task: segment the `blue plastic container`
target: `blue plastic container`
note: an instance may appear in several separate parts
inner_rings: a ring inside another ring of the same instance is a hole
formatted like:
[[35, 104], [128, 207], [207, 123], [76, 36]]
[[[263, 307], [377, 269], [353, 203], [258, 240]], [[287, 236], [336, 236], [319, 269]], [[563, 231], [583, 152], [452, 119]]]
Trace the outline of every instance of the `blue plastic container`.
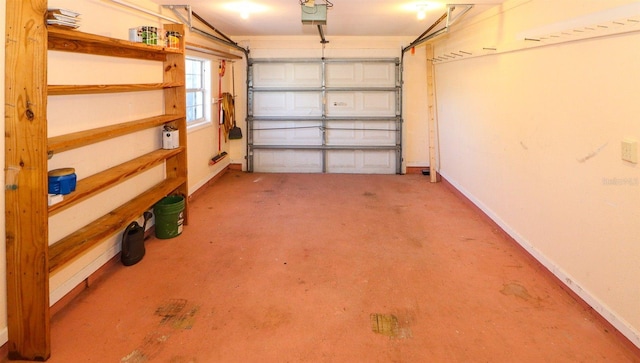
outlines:
[[75, 191], [77, 178], [75, 172], [74, 168], [65, 168], [61, 169], [57, 169], [53, 170], [48, 173], [48, 194], [58, 194], [65, 195]]

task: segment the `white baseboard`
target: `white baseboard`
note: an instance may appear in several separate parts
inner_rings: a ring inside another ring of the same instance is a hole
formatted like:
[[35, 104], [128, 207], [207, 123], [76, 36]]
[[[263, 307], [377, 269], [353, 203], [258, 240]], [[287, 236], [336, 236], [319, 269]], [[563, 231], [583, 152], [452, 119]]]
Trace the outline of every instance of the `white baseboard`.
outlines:
[[8, 342], [8, 328], [6, 327], [0, 330], [0, 347]]
[[219, 174], [225, 170], [229, 165], [229, 163], [222, 164], [220, 168], [216, 168], [215, 170], [208, 174], [208, 176], [201, 180], [201, 181], [194, 185], [189, 188], [189, 195], [191, 195], [206, 185]]
[[100, 255], [94, 260], [75, 274], [54, 290], [50, 291], [50, 306], [52, 306], [89, 277], [120, 252], [120, 244], [116, 244]]
[[622, 334], [640, 349], [640, 332], [625, 320], [618, 315], [605, 304], [586, 290], [569, 274], [529, 243], [524, 237], [519, 234], [489, 208], [480, 201], [476, 199], [473, 195], [454, 180], [446, 176], [445, 173], [440, 173], [446, 180], [450, 184], [467, 198], [500, 227], [531, 255], [554, 275], [586, 303], [590, 306]]

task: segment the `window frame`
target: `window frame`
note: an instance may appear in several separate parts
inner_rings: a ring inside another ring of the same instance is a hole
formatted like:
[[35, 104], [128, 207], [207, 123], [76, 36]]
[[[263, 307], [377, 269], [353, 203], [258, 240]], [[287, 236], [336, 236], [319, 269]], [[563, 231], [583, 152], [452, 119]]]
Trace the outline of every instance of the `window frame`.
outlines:
[[[190, 88], [187, 80], [185, 86], [186, 91], [185, 94], [186, 98], [185, 102], [186, 106], [186, 116], [187, 131], [211, 125], [213, 123], [212, 116], [212, 111], [211, 102], [207, 101], [211, 99], [212, 89], [211, 60], [206, 58], [198, 57], [190, 55], [185, 55], [185, 79], [188, 79], [190, 73], [187, 73], [187, 62], [199, 62], [199, 71], [196, 75], [200, 77], [200, 88]], [[202, 106], [202, 117], [197, 118], [190, 120], [188, 114], [189, 114], [189, 108]], [[202, 94], [202, 105], [190, 105], [189, 100], [189, 94]]]

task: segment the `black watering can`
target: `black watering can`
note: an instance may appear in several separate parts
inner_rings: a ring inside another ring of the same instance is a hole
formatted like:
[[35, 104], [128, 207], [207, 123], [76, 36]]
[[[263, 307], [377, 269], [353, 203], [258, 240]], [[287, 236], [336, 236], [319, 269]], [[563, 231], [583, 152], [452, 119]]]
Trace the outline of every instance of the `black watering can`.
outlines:
[[126, 266], [130, 266], [139, 262], [145, 256], [144, 235], [147, 221], [152, 217], [152, 213], [148, 212], [144, 212], [144, 222], [142, 227], [135, 221], [129, 224], [124, 231], [122, 241], [122, 245], [121, 262]]

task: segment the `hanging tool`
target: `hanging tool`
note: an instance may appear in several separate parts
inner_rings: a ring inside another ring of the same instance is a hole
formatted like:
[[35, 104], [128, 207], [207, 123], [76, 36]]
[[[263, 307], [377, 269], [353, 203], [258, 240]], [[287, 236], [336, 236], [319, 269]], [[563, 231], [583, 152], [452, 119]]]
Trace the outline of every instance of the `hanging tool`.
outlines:
[[223, 127], [224, 125], [224, 131], [225, 143], [228, 139], [229, 133], [235, 123], [234, 109], [233, 104], [233, 96], [229, 93], [226, 92], [222, 94], [222, 107], [224, 118]]
[[219, 74], [219, 80], [218, 84], [219, 88], [218, 99], [218, 112], [219, 116], [218, 129], [218, 154], [210, 160], [209, 165], [214, 165], [227, 155], [227, 151], [222, 151], [221, 148], [222, 131], [221, 129], [224, 122], [224, 111], [222, 105], [222, 79], [225, 73], [226, 65], [226, 60], [221, 60], [220, 62], [218, 76]]
[[236, 122], [235, 111], [235, 78], [234, 65], [232, 62], [232, 94], [230, 100], [230, 105], [228, 106], [232, 111], [233, 116], [232, 120], [233, 126], [229, 131], [228, 134], [229, 139], [242, 139], [242, 133], [241, 128], [237, 126]]

